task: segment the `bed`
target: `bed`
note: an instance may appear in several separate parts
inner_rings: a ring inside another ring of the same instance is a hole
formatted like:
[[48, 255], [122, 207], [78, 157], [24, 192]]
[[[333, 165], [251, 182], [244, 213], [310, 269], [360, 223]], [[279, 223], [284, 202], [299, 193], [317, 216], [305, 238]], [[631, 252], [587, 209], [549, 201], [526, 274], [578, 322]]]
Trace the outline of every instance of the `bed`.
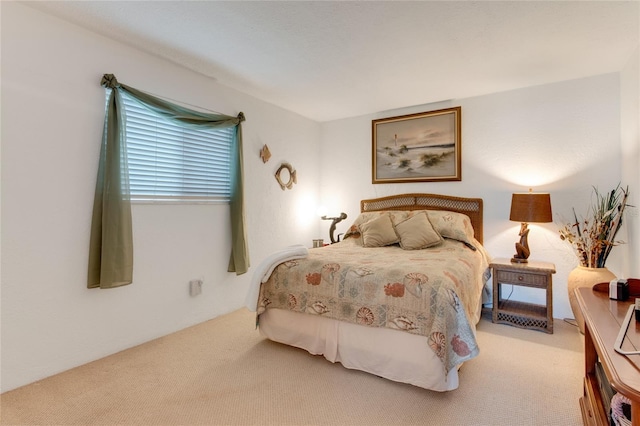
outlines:
[[488, 271], [489, 259], [483, 247], [482, 199], [429, 194], [403, 194], [361, 201], [361, 212], [340, 242], [321, 248], [296, 250], [267, 262], [273, 264], [256, 272], [261, 278], [254, 290], [257, 300], [247, 303], [256, 307], [260, 333], [271, 340], [303, 349], [349, 368], [364, 371], [387, 379], [437, 391], [449, 391], [459, 387], [459, 366], [478, 355], [479, 349], [475, 337], [475, 327], [480, 318]]

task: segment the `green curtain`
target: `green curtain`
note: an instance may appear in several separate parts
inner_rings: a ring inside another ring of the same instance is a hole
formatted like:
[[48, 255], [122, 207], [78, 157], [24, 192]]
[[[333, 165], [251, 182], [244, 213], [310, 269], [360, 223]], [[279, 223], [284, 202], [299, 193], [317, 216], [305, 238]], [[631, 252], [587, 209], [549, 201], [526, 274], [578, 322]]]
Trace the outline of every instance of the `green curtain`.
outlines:
[[239, 275], [247, 272], [250, 265], [245, 226], [242, 162], [242, 140], [241, 123], [245, 118], [242, 112], [236, 117], [196, 111], [179, 106], [119, 83], [113, 74], [106, 74], [102, 77], [101, 86], [111, 89], [105, 121], [93, 212], [89, 260], [88, 287], [112, 288], [131, 283], [133, 270], [133, 251], [130, 202], [126, 150], [125, 120], [121, 94], [123, 90], [142, 105], [167, 119], [177, 121], [187, 126], [217, 128], [236, 127], [232, 164], [231, 201], [230, 205], [231, 213], [232, 248], [228, 271]]
[[88, 279], [87, 288], [112, 288], [132, 283], [133, 261], [133, 249], [131, 225], [131, 215], [126, 148], [126, 137], [124, 125], [124, 106], [119, 92], [113, 89], [109, 96], [105, 117], [99, 166], [95, 192], [90, 242]]

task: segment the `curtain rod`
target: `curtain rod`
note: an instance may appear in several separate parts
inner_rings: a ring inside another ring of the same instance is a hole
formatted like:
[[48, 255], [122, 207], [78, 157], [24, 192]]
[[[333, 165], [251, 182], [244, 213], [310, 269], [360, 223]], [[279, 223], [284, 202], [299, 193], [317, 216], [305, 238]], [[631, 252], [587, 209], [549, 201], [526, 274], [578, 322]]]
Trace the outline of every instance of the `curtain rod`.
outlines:
[[[203, 111], [209, 112], [222, 115], [229, 115], [220, 112], [196, 105], [191, 104], [178, 100], [174, 99], [148, 91], [137, 89], [144, 93], [157, 97], [164, 100], [175, 102], [183, 106], [187, 106], [199, 109]], [[114, 89], [112, 88], [119, 84], [114, 74], [104, 74], [101, 80], [101, 86], [107, 89]]]

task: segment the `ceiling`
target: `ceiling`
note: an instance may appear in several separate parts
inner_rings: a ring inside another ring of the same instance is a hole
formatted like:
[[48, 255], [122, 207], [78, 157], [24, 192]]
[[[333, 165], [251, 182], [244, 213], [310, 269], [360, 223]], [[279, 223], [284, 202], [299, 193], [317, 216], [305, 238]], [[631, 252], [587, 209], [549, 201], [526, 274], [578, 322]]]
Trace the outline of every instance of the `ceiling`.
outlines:
[[164, 58], [215, 79], [220, 83], [319, 122], [375, 113], [392, 109], [484, 94], [620, 71], [639, 44], [639, 2], [599, 1], [413, 1], [311, 1], [301, 2], [257, 1], [41, 1], [27, 4], [119, 41]]

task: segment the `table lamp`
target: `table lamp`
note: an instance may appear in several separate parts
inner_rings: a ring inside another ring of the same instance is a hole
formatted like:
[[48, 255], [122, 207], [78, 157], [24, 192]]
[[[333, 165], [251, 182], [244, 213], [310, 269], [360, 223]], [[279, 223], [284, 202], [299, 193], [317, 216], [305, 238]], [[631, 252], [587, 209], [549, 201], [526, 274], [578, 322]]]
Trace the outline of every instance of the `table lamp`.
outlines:
[[552, 216], [550, 198], [549, 193], [533, 193], [530, 188], [529, 193], [516, 193], [512, 194], [510, 217], [511, 221], [521, 222], [521, 228], [519, 233], [520, 241], [515, 243], [516, 253], [511, 260], [511, 262], [518, 263], [527, 263], [530, 252], [528, 244], [528, 223], [545, 223], [552, 222]]

